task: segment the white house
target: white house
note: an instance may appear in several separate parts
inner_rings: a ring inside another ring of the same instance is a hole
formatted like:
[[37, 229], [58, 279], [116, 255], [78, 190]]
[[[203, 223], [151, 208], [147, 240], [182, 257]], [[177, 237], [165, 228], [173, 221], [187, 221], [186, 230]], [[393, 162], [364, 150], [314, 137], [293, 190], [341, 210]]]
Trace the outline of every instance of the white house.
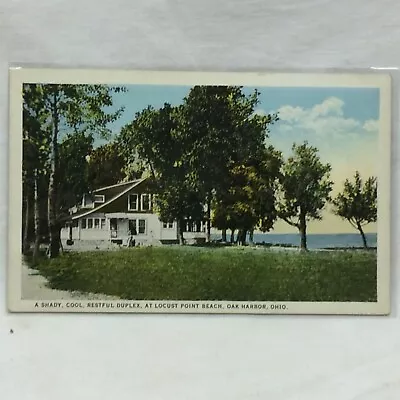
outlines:
[[[66, 241], [71, 247], [76, 246], [83, 242], [101, 247], [108, 243], [126, 244], [131, 234], [137, 245], [153, 245], [177, 242], [178, 235], [176, 221], [164, 222], [160, 221], [158, 215], [153, 212], [153, 206], [152, 202], [154, 195], [150, 193], [146, 178], [144, 178], [105, 187], [95, 190], [92, 194], [83, 196], [82, 203], [71, 210], [71, 220], [61, 229], [61, 240]], [[184, 227], [184, 238], [189, 243], [204, 241], [206, 237], [206, 225], [204, 221], [187, 221]]]

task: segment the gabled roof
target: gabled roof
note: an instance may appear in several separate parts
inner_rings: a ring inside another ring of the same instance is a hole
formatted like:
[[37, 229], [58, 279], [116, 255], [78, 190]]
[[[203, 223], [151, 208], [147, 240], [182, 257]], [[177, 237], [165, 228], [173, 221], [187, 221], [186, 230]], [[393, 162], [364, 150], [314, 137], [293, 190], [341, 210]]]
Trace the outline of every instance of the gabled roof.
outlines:
[[[133, 188], [137, 186], [141, 183], [147, 179], [148, 178], [144, 178], [136, 180], [129, 182], [122, 183], [126, 184], [130, 183], [128, 187], [106, 202], [92, 209], [83, 211], [84, 210], [77, 211], [79, 212], [71, 216], [72, 220], [86, 216], [91, 214], [97, 212], [106, 206], [110, 204], [128, 192]], [[122, 184], [117, 184], [106, 188], [121, 186]], [[104, 188], [100, 189], [97, 190], [99, 190], [106, 189]]]
[[93, 190], [93, 193], [95, 193], [112, 188], [127, 185], [132, 184], [143, 181], [143, 179], [136, 179], [134, 180], [122, 182], [112, 185], [100, 188]]

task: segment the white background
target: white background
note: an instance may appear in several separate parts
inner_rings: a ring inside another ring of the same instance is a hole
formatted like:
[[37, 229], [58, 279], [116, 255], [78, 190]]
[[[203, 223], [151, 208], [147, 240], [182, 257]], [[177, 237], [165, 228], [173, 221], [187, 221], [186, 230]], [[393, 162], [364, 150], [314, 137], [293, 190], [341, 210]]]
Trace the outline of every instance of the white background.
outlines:
[[[0, 388], [3, 399], [158, 399], [167, 400], [196, 399], [369, 400], [392, 400], [400, 398], [400, 334], [397, 250], [393, 250], [392, 297], [392, 314], [388, 317], [279, 316], [65, 315], [8, 315], [5, 304], [6, 254], [7, 232], [6, 219], [2, 218], [0, 236]], [[30, 63], [55, 66], [209, 70], [259, 70], [274, 69], [395, 67], [400, 65], [400, 2], [393, 0], [370, 1], [362, 0], [305, 0], [301, 1], [233, 0], [226, 1], [196, 0], [120, 0], [108, 1], [84, 0], [10, 1], [0, 0], [0, 187], [0, 213], [5, 217], [7, 213], [7, 150], [8, 68], [11, 63]], [[399, 179], [398, 139], [393, 137], [393, 210], [392, 245], [396, 248], [399, 236]], [[395, 134], [399, 120], [397, 99], [395, 105]]]

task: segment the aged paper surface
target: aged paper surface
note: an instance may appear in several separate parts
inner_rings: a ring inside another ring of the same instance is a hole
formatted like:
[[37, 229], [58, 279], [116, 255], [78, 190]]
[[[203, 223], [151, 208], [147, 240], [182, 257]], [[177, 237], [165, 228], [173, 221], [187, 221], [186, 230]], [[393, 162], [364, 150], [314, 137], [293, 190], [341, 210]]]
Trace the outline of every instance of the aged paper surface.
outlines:
[[384, 74], [314, 73], [215, 73], [40, 69], [18, 68], [10, 70], [10, 136], [9, 305], [10, 311], [56, 312], [271, 313], [308, 314], [385, 314], [389, 313], [390, 229], [390, 77]]

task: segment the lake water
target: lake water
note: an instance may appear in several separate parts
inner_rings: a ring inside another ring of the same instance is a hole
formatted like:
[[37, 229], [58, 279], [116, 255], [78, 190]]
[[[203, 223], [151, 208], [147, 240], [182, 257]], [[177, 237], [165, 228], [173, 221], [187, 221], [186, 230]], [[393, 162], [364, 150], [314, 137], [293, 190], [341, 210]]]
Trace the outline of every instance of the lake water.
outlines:
[[[347, 233], [343, 234], [307, 234], [307, 244], [309, 249], [331, 248], [354, 247], [362, 247], [363, 245], [361, 235], [356, 233]], [[254, 234], [254, 242], [259, 243], [263, 242], [278, 245], [286, 245], [298, 246], [300, 242], [300, 235], [296, 234], [276, 234], [269, 233], [265, 234]], [[369, 247], [377, 247], [377, 233], [366, 233], [367, 242]], [[217, 240], [221, 239], [221, 235], [212, 235], [212, 238]], [[230, 232], [228, 232], [228, 241], [230, 238]]]

